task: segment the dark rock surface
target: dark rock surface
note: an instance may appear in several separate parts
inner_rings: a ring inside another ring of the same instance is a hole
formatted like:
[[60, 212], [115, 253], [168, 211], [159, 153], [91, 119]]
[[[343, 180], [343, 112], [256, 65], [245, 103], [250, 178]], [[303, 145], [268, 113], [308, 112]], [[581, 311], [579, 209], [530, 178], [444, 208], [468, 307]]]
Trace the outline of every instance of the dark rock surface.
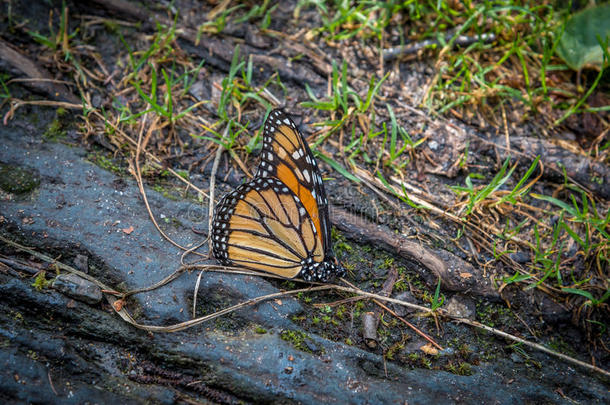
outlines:
[[[382, 356], [309, 334], [316, 349], [313, 354], [298, 350], [279, 336], [283, 330], [299, 330], [290, 317], [300, 312], [301, 303], [289, 298], [243, 309], [229, 318], [172, 334], [150, 334], [127, 325], [105, 304], [86, 305], [51, 289], [36, 290], [29, 279], [0, 271], [0, 402], [10, 403], [176, 403], [186, 398], [216, 402], [326, 403], [330, 402], [363, 404], [386, 403], [564, 403], [557, 389], [585, 403], [605, 403], [609, 391], [599, 379], [551, 358], [537, 354], [544, 362], [543, 369], [525, 369], [506, 359], [474, 366], [474, 375], [460, 376], [442, 371], [404, 368], [385, 361]], [[79, 255], [88, 256], [89, 274], [110, 285], [131, 289], [151, 285], [177, 269], [181, 252], [163, 239], [152, 225], [133, 180], [121, 179], [87, 161], [84, 149], [43, 141], [39, 127], [11, 125], [0, 127], [0, 163], [40, 174], [40, 181], [27, 197], [13, 198], [6, 196], [0, 202], [0, 233], [68, 263]], [[187, 274], [162, 289], [128, 298], [126, 305], [140, 323], [164, 325], [188, 320], [197, 273]], [[208, 274], [203, 277], [198, 300], [203, 305], [227, 305], [278, 290], [268, 281], [254, 277]], [[190, 229], [194, 224], [203, 229], [206, 223], [196, 223], [206, 208], [187, 201], [172, 201], [149, 189], [148, 195], [153, 211], [170, 219], [160, 222], [170, 236], [183, 245], [199, 242]], [[2, 251], [15, 253], [13, 248], [2, 246]], [[223, 321], [230, 321], [230, 327], [222, 327]], [[258, 333], [259, 326], [267, 333]]]

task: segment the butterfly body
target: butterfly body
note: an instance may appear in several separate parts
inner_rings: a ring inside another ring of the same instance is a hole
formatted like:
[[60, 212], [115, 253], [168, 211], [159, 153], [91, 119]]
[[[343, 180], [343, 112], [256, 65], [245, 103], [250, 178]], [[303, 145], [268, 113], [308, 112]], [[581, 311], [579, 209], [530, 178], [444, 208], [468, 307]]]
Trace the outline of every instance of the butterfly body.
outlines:
[[223, 264], [243, 267], [269, 272], [289, 278], [300, 277], [307, 281], [325, 281], [344, 274], [344, 269], [336, 263], [331, 247], [328, 204], [319, 169], [307, 144], [291, 119], [280, 110], [272, 110], [265, 124], [263, 139], [262, 160], [254, 180], [240, 186], [223, 198], [218, 205], [214, 219], [212, 233], [214, 256]]

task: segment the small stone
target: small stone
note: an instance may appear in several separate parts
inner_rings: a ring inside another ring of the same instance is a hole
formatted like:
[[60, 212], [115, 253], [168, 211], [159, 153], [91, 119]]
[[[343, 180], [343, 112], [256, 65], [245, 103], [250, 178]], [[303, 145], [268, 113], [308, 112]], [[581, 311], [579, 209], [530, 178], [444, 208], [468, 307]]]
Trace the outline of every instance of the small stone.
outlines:
[[[415, 312], [415, 309], [401, 305], [397, 304], [392, 304], [392, 308], [398, 316], [403, 317], [411, 313]], [[406, 302], [411, 303], [415, 303], [416, 299], [415, 298], [410, 291], [403, 291], [394, 297], [395, 299]]]
[[429, 142], [428, 141], [428, 146], [431, 150], [436, 151], [438, 149], [439, 145], [437, 141], [433, 140]]
[[471, 300], [469, 298], [457, 295], [453, 295], [445, 307], [446, 311], [453, 316], [461, 318], [474, 319], [475, 315], [476, 308], [475, 303]]
[[519, 355], [516, 353], [512, 353], [510, 356], [511, 360], [515, 363], [523, 363], [523, 358]]
[[524, 251], [518, 251], [509, 254], [509, 257], [516, 262], [520, 264], [524, 264], [529, 262], [531, 259], [530, 254]]
[[90, 304], [98, 304], [102, 299], [102, 293], [100, 288], [95, 284], [76, 275], [71, 273], [61, 274], [57, 276], [52, 285], [56, 290], [77, 300]]
[[201, 101], [205, 99], [206, 95], [209, 95], [209, 91], [207, 91], [206, 87], [205, 89], [204, 82], [196, 81], [198, 82], [193, 83], [188, 92], [199, 101]]
[[102, 106], [103, 100], [101, 96], [102, 95], [96, 94], [93, 95], [91, 103], [95, 108], [99, 108]]
[[85, 255], [77, 254], [74, 259], [73, 262], [75, 268], [85, 273], [88, 273], [88, 257]]

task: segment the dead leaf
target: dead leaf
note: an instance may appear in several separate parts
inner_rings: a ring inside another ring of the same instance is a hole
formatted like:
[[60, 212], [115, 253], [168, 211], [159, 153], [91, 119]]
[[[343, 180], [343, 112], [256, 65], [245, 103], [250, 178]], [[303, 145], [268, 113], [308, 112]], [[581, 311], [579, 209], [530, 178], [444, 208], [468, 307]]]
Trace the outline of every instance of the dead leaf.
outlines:
[[439, 353], [438, 349], [433, 346], [433, 345], [429, 343], [425, 345], [421, 347], [420, 346], [420, 350], [429, 355], [436, 355]]
[[118, 312], [119, 310], [120, 312], [123, 307], [124, 303], [125, 302], [121, 299], [118, 300], [113, 303], [113, 305], [114, 309]]
[[122, 230], [124, 233], [129, 235], [130, 234], [134, 231], [134, 227], [132, 226], [130, 226], [130, 227], [122, 229]]

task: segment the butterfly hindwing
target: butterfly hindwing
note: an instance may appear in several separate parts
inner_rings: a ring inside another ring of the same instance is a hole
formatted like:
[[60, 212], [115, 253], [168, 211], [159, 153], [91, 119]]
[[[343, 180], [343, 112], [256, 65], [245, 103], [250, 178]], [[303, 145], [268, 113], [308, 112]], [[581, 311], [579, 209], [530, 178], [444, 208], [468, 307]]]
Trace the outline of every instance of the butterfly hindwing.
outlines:
[[224, 264], [240, 266], [275, 273], [288, 278], [296, 277], [308, 260], [320, 263], [324, 258], [322, 246], [317, 237], [317, 230], [300, 201], [282, 182], [274, 178], [258, 178], [241, 186], [222, 199], [217, 208], [212, 233], [214, 256]]

